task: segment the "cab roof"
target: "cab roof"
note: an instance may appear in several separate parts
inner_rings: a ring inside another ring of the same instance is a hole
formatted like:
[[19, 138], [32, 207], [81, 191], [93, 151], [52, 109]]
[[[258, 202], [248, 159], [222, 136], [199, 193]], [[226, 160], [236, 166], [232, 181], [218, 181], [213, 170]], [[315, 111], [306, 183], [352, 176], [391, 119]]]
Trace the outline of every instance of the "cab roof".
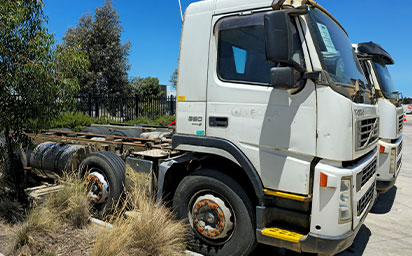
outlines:
[[[227, 12], [235, 11], [250, 10], [262, 8], [270, 8], [274, 2], [274, 0], [206, 0], [197, 2], [190, 4], [191, 8], [188, 8], [189, 14], [210, 11], [212, 11], [216, 14], [229, 13]], [[343, 27], [335, 18], [332, 14], [331, 14], [323, 7], [314, 0], [296, 0], [298, 1], [285, 0], [285, 5], [291, 5], [293, 2], [293, 6], [309, 4], [314, 6], [320, 9], [339, 25], [347, 35], [346, 31]]]

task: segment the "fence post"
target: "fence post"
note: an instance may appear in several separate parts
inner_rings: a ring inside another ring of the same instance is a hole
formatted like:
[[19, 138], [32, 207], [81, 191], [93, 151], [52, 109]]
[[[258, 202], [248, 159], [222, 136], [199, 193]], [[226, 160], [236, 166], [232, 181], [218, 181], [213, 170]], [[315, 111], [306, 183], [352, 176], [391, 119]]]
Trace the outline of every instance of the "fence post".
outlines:
[[139, 98], [138, 94], [135, 94], [135, 103], [136, 107], [135, 112], [136, 110], [135, 114], [136, 118], [137, 119], [139, 115]]
[[167, 101], [169, 104], [168, 103], [169, 107], [168, 105], [169, 108], [168, 115], [172, 115], [172, 107], [173, 107], [172, 103], [172, 99], [173, 95], [170, 95], [170, 97], [167, 97]]
[[88, 113], [91, 118], [92, 116], [92, 96], [91, 92], [89, 92], [88, 97]]
[[171, 106], [170, 111], [170, 115], [175, 115], [175, 102], [176, 104], [175, 98], [172, 94], [170, 97]]
[[97, 117], [98, 119], [99, 115], [99, 100], [97, 99], [100, 99], [96, 97], [95, 100], [95, 117]]

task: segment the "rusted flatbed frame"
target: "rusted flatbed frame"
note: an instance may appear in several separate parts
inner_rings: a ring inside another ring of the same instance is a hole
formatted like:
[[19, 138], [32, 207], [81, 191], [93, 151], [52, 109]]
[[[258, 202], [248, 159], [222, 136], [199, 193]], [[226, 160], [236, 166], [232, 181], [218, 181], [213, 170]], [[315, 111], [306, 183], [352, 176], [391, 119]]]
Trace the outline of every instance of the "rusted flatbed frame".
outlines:
[[166, 152], [171, 150], [171, 139], [149, 139], [133, 137], [126, 137], [110, 135], [106, 135], [86, 133], [66, 131], [59, 131], [51, 130], [49, 131], [43, 131], [38, 134], [26, 133], [26, 135], [33, 139], [34, 143], [37, 145], [46, 142], [64, 143], [71, 144], [76, 144], [88, 146], [93, 151], [111, 151], [119, 154], [123, 154], [126, 152], [133, 154], [151, 149], [156, 149], [165, 150]]

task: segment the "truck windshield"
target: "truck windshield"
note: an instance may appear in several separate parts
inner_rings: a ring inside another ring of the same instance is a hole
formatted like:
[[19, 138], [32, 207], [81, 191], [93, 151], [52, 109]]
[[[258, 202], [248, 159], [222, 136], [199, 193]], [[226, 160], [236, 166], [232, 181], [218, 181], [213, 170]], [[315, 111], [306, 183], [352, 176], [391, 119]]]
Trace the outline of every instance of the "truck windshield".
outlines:
[[396, 89], [390, 74], [386, 66], [375, 61], [373, 61], [373, 66], [379, 85], [380, 88], [383, 94], [386, 98], [395, 98], [397, 97], [393, 94], [396, 90]]
[[358, 82], [365, 84], [365, 80], [358, 60], [352, 48], [351, 42], [346, 34], [337, 23], [321, 11], [315, 8], [309, 8], [309, 12], [310, 24], [315, 41], [318, 45], [320, 53], [319, 54], [324, 67], [336, 85], [347, 86], [354, 86], [357, 80]]

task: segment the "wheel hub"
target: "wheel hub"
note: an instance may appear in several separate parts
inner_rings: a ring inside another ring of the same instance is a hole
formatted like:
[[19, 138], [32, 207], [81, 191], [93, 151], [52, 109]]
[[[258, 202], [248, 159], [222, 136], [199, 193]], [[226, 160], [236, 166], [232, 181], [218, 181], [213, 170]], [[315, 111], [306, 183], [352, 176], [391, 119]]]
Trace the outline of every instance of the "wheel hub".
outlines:
[[87, 196], [89, 200], [96, 204], [97, 203], [101, 203], [105, 202], [108, 197], [109, 193], [109, 184], [106, 179], [101, 173], [94, 171], [89, 174], [86, 178], [86, 183], [85, 181], [84, 185], [86, 188]]
[[208, 194], [203, 196], [198, 197], [194, 203], [192, 208], [190, 221], [193, 228], [199, 232], [203, 236], [210, 239], [220, 239], [225, 238], [229, 236], [229, 231], [233, 230], [233, 223], [231, 219], [232, 215], [231, 211], [225, 204], [223, 200], [211, 194]]

